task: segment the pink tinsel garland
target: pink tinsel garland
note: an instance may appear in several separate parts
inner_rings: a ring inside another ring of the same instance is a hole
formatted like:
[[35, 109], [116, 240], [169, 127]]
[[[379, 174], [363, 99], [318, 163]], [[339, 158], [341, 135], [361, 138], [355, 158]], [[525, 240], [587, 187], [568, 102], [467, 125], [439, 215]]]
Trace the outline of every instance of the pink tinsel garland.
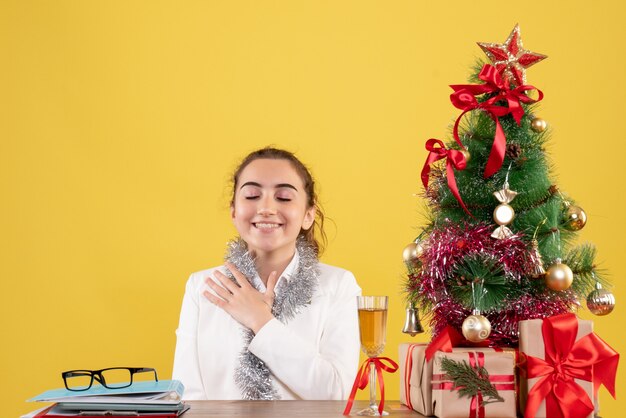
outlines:
[[[422, 266], [420, 271], [409, 276], [409, 290], [417, 294], [418, 300], [432, 307], [430, 322], [434, 338], [447, 324], [460, 330], [462, 322], [472, 312], [454, 300], [446, 286], [446, 281], [452, 278], [457, 265], [467, 257], [478, 254], [492, 258], [501, 264], [507, 280], [514, 280], [518, 286], [524, 285], [530, 290], [531, 285], [527, 281], [536, 261], [533, 256], [530, 245], [517, 235], [507, 239], [499, 240], [491, 237], [493, 225], [481, 224], [473, 225], [448, 222], [431, 231], [428, 238], [422, 244], [426, 250], [421, 258]], [[519, 320], [538, 318], [569, 312], [577, 303], [574, 295], [568, 292], [556, 297], [547, 292], [542, 299], [527, 293], [507, 300], [507, 305], [498, 310], [482, 313], [492, 324], [491, 344], [501, 346], [516, 346], [518, 341], [517, 324]]]

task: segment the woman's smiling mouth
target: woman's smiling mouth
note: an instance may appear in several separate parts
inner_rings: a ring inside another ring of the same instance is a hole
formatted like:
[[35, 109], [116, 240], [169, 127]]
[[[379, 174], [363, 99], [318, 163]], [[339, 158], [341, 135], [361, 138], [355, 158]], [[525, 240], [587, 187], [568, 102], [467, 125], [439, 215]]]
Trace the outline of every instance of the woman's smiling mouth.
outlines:
[[274, 223], [257, 222], [252, 224], [258, 229], [272, 229], [279, 228], [281, 225], [282, 224]]

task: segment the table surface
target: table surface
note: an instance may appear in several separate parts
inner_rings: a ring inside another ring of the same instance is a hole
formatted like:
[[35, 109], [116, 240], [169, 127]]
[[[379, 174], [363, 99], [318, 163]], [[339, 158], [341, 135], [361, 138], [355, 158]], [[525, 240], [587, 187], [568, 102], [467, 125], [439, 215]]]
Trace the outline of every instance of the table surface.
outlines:
[[[245, 401], [237, 400], [235, 401], [187, 401], [191, 408], [183, 414], [182, 418], [234, 417], [282, 417], [286, 418], [295, 416], [309, 418], [343, 417], [343, 411], [346, 405], [346, 401]], [[385, 411], [389, 412], [389, 417], [403, 417], [418, 418], [423, 416], [411, 410], [397, 401], [385, 401]], [[355, 417], [357, 412], [368, 405], [368, 401], [355, 401], [351, 414]]]

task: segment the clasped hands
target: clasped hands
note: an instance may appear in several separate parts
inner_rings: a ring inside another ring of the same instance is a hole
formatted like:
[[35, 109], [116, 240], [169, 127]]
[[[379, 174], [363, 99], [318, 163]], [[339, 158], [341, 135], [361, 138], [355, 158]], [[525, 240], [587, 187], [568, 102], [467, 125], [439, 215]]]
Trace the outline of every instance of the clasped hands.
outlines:
[[255, 334], [268, 322], [273, 318], [272, 307], [275, 296], [274, 290], [278, 275], [276, 271], [271, 272], [267, 280], [266, 291], [261, 293], [250, 284], [245, 276], [232, 264], [227, 262], [225, 266], [234, 276], [236, 283], [217, 269], [214, 274], [219, 284], [209, 277], [204, 281], [216, 294], [204, 290], [203, 295], [212, 303], [222, 309], [242, 325], [252, 330]]

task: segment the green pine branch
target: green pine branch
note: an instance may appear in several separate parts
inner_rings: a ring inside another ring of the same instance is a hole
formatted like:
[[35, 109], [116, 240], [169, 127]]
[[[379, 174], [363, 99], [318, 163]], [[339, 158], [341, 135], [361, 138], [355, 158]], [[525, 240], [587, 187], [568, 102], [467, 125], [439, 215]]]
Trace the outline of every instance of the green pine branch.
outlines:
[[452, 360], [446, 357], [441, 357], [441, 368], [453, 383], [453, 389], [458, 389], [460, 397], [465, 397], [472, 398], [480, 392], [483, 397], [482, 405], [497, 402], [504, 402], [504, 400], [489, 380], [489, 376], [488, 372], [484, 367], [480, 366], [473, 368], [465, 361], [459, 362]]
[[454, 299], [460, 303], [469, 310], [477, 309], [484, 312], [500, 308], [506, 300], [519, 296], [520, 289], [518, 283], [507, 279], [502, 263], [492, 257], [482, 254], [473, 254], [466, 257], [456, 265], [451, 278], [447, 280], [446, 284]]
[[590, 243], [584, 243], [569, 250], [563, 258], [563, 262], [572, 270], [574, 276], [574, 280], [572, 284], [572, 290], [580, 297], [584, 299], [588, 293], [594, 290], [596, 281], [599, 281], [605, 288], [610, 289], [612, 286], [606, 279], [602, 270], [596, 268], [595, 262], [596, 254], [596, 249], [594, 245]]

